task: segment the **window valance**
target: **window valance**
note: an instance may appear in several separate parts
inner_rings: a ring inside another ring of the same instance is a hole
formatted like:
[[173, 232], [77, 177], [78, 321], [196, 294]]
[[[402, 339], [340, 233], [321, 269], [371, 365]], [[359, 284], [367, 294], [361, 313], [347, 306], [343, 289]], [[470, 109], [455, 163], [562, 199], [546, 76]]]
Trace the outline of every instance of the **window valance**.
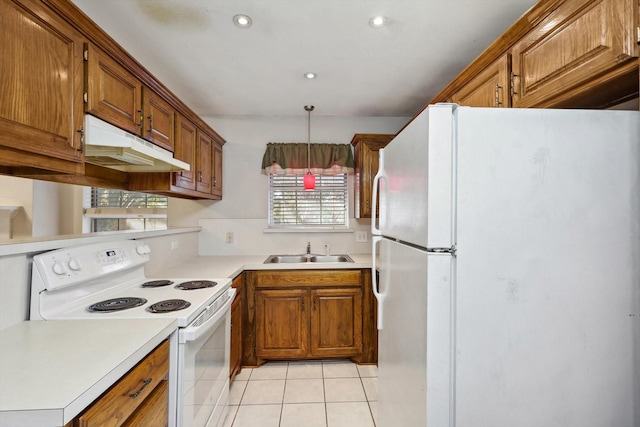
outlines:
[[[307, 143], [268, 143], [262, 162], [262, 173], [267, 174], [306, 174], [308, 162], [307, 157], [308, 150]], [[328, 174], [353, 173], [354, 163], [352, 148], [350, 144], [312, 143], [310, 147], [310, 165], [312, 174]]]

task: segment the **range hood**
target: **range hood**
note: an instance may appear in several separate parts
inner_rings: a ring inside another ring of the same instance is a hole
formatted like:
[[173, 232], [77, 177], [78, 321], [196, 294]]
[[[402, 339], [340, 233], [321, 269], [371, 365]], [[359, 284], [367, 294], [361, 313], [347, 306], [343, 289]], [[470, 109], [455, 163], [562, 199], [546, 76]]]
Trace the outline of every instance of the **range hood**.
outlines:
[[190, 164], [173, 158], [173, 153], [155, 145], [93, 116], [86, 114], [85, 119], [85, 162], [126, 172], [168, 172], [190, 170]]

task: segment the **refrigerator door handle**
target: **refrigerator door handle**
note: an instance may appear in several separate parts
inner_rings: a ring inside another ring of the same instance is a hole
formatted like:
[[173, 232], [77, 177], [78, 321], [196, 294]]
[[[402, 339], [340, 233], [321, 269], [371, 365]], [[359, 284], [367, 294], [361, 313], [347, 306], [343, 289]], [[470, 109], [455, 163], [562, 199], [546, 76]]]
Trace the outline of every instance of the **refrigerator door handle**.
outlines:
[[[374, 177], [373, 184], [372, 195], [371, 218], [371, 232], [373, 236], [379, 236], [383, 234], [380, 229], [376, 227], [376, 212], [378, 204], [378, 185], [380, 180], [383, 179], [386, 183], [388, 178], [384, 169], [384, 149], [379, 149], [379, 164], [378, 171]], [[374, 245], [375, 248], [375, 242]]]
[[379, 291], [378, 282], [376, 275], [377, 256], [376, 252], [377, 244], [382, 241], [383, 237], [374, 235], [372, 238], [372, 287], [374, 295], [377, 301], [377, 329], [382, 331], [383, 327], [383, 316], [384, 298], [385, 294]]

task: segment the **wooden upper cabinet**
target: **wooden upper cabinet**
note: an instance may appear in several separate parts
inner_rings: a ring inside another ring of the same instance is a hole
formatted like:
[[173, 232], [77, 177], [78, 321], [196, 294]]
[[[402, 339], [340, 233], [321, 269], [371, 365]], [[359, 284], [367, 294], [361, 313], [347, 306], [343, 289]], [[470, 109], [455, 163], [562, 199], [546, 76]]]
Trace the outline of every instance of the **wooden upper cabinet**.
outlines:
[[178, 114], [176, 122], [176, 132], [175, 157], [191, 165], [190, 171], [182, 171], [173, 173], [173, 180], [175, 186], [191, 190], [196, 190], [195, 173], [196, 175], [195, 165], [197, 141], [197, 129], [194, 124]]
[[12, 167], [29, 167], [66, 173], [82, 173], [84, 169], [81, 130], [83, 126], [83, 72], [82, 53], [84, 38], [68, 24], [44, 6], [42, 2], [34, 0], [3, 0], [0, 6], [0, 165]]
[[214, 141], [212, 148], [212, 157], [213, 155], [212, 164], [213, 168], [212, 175], [212, 189], [211, 193], [217, 198], [222, 199], [223, 167], [223, 158], [222, 145]]
[[144, 116], [142, 135], [144, 138], [167, 150], [174, 151], [174, 136], [175, 110], [170, 104], [147, 87], [143, 87], [142, 98], [143, 98], [142, 109]]
[[350, 143], [355, 147], [355, 173], [356, 181], [354, 186], [355, 198], [355, 218], [371, 218], [372, 204], [373, 180], [378, 170], [378, 153], [380, 149], [385, 147], [395, 136], [390, 134], [355, 134]]
[[87, 63], [86, 82], [87, 93], [86, 108], [87, 112], [131, 133], [139, 136], [163, 148], [173, 152], [175, 147], [174, 133], [175, 129], [175, 109], [165, 100], [143, 84], [138, 78], [106, 53], [88, 43], [86, 48], [85, 59]]
[[87, 96], [86, 111], [116, 126], [139, 136], [141, 132], [142, 110], [142, 83], [125, 68], [104, 52], [89, 43], [86, 48], [85, 59], [87, 63], [87, 80], [86, 84]]
[[451, 101], [460, 105], [478, 107], [511, 107], [510, 85], [511, 59], [509, 54], [505, 54], [480, 73], [466, 84], [452, 96]]
[[524, 37], [517, 42], [511, 49], [515, 79], [513, 107], [591, 107], [613, 102], [635, 91], [636, 97], [638, 92], [638, 51], [636, 29], [638, 25], [638, 0], [571, 0], [563, 3]]
[[213, 143], [212, 138], [200, 131], [198, 131], [198, 141], [197, 148], [196, 169], [197, 176], [196, 183], [196, 190], [202, 193], [211, 194], [213, 181], [212, 180], [212, 149]]

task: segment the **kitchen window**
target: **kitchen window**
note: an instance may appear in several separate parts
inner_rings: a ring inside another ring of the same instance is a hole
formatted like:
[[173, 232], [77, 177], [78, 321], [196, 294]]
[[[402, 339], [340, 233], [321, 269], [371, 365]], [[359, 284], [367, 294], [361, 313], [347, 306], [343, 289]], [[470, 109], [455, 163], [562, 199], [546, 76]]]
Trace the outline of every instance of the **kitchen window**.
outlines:
[[[263, 158], [261, 169], [264, 174], [268, 176], [268, 228], [272, 230], [301, 229], [306, 231], [310, 229], [325, 230], [348, 230], [348, 193], [347, 174], [353, 174], [354, 162], [351, 144], [318, 143], [314, 144], [292, 143], [268, 143]], [[304, 190], [304, 175], [309, 172], [316, 177], [315, 190]]]
[[129, 230], [144, 230], [167, 229], [167, 197], [151, 194], [112, 189], [92, 188], [86, 187], [83, 196], [83, 204], [85, 208], [84, 217], [90, 220], [90, 232]]
[[316, 174], [316, 190], [303, 190], [303, 175], [297, 174], [269, 174], [269, 213], [268, 224], [269, 228], [282, 229], [306, 229], [310, 228], [327, 229], [346, 229], [348, 225], [348, 206], [347, 173], [340, 174]]

